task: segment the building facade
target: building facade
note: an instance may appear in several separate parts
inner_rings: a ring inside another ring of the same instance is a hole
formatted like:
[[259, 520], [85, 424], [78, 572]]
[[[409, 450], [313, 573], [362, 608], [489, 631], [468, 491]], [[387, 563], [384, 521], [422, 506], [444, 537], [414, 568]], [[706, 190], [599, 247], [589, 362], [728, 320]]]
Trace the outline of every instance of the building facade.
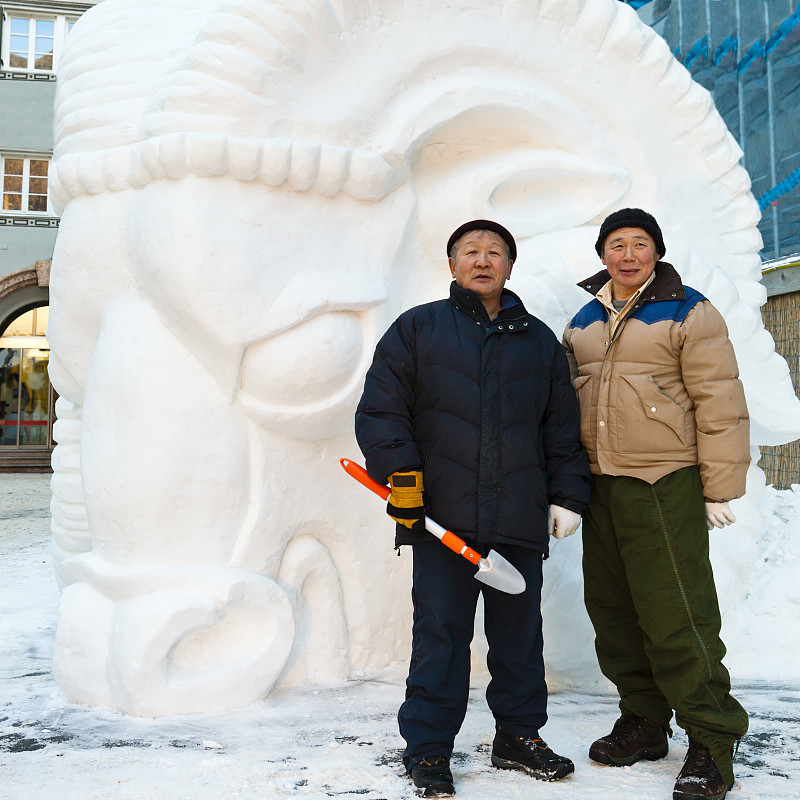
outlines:
[[50, 205], [47, 176], [53, 148], [53, 106], [59, 60], [64, 43], [75, 22], [95, 3], [33, 1], [29, 2], [0, 2], [0, 180], [2, 184], [2, 208], [0, 212], [0, 469], [47, 467], [51, 448], [55, 398], [47, 376], [49, 349], [46, 338], [49, 270], [59, 222]]
[[751, 176], [753, 192], [762, 210], [760, 229], [764, 244], [761, 257], [766, 263], [800, 253], [800, 68], [800, 2], [796, 0], [628, 0], [643, 19], [665, 38], [676, 58], [686, 66], [695, 80], [709, 90], [720, 113], [744, 152], [743, 164]]

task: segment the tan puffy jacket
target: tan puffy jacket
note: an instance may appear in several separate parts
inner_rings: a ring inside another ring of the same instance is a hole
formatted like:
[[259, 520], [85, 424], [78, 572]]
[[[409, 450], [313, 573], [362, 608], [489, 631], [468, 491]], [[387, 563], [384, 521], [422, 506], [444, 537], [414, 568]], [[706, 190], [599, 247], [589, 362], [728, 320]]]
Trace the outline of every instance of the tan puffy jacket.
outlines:
[[[705, 499], [724, 502], [743, 495], [749, 461], [749, 417], [733, 348], [722, 316], [701, 293], [683, 285], [675, 269], [665, 261], [657, 263], [653, 280], [619, 322], [610, 338], [609, 313], [601, 302], [594, 298], [575, 315], [566, 328], [563, 339], [581, 409], [581, 436], [594, 474], [634, 476], [651, 483], [684, 466], [699, 464]], [[594, 295], [610, 280], [606, 270], [578, 284]]]

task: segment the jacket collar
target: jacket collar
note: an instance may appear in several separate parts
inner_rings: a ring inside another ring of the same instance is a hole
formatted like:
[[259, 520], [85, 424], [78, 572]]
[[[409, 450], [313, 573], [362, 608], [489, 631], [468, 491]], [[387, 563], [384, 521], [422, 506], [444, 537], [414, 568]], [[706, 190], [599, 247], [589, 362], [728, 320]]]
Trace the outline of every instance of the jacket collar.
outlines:
[[[641, 297], [642, 301], [653, 301], [685, 299], [685, 291], [680, 277], [674, 267], [667, 262], [659, 261], [655, 267], [655, 277]], [[606, 269], [604, 269], [594, 275], [578, 283], [579, 286], [594, 296], [612, 278]]]
[[[492, 323], [484, 307], [479, 295], [474, 291], [460, 287], [456, 281], [452, 281], [450, 287], [450, 300], [456, 307], [481, 320], [487, 327]], [[504, 288], [502, 292], [503, 296], [511, 298], [517, 303], [512, 308], [501, 309], [494, 321], [508, 317], [516, 319], [528, 313], [521, 299], [514, 293]]]

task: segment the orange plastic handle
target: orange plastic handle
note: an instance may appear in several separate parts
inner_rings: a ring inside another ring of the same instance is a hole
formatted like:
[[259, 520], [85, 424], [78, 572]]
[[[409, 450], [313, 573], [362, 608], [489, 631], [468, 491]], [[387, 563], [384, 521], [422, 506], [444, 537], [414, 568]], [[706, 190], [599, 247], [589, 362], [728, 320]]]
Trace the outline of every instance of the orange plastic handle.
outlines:
[[358, 464], [342, 457], [340, 464], [350, 476], [383, 499], [387, 500], [391, 492], [389, 487], [380, 484], [371, 478], [365, 469]]
[[[444, 529], [436, 523], [426, 517], [426, 528], [446, 546], [472, 563], [477, 565], [482, 558], [480, 554], [471, 548], [460, 538], [451, 532]], [[385, 500], [389, 497], [391, 490], [386, 486], [379, 484], [370, 477], [364, 468], [348, 459], [342, 458], [340, 463], [347, 473], [364, 486]]]
[[472, 563], [476, 564], [481, 560], [482, 556], [477, 552], [465, 544], [465, 542], [456, 535], [449, 531], [445, 531], [444, 535], [441, 538], [442, 543], [454, 552], [457, 553]]

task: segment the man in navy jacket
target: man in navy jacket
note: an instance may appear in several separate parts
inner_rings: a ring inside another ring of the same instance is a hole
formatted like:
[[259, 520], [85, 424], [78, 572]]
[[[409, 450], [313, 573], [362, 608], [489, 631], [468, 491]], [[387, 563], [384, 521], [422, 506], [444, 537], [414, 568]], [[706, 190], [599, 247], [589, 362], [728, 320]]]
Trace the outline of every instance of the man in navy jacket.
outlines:
[[[490, 680], [486, 695], [497, 725], [491, 761], [498, 767], [523, 770], [542, 780], [562, 779], [575, 770], [572, 761], [554, 753], [538, 735], [547, 718], [541, 611], [542, 562], [548, 552], [549, 533], [560, 539], [576, 530], [590, 494], [588, 460], [580, 444], [579, 413], [564, 353], [553, 332], [542, 322], [528, 313], [519, 297], [504, 288], [516, 258], [516, 243], [506, 228], [490, 220], [473, 220], [459, 227], [449, 238], [447, 249], [452, 280], [449, 298], [412, 308], [397, 319], [378, 344], [356, 415], [356, 434], [372, 478], [393, 488], [386, 510], [396, 522], [396, 545], [413, 544], [413, 643], [406, 697], [398, 716], [401, 734], [407, 743], [403, 761], [421, 796], [447, 796], [454, 792], [449, 763], [455, 737], [465, 716], [469, 686], [470, 648], [478, 593], [483, 591]], [[473, 580], [474, 565], [455, 556], [423, 530], [426, 513], [483, 553], [493, 548], [522, 572], [528, 588], [521, 595], [509, 595]]]

